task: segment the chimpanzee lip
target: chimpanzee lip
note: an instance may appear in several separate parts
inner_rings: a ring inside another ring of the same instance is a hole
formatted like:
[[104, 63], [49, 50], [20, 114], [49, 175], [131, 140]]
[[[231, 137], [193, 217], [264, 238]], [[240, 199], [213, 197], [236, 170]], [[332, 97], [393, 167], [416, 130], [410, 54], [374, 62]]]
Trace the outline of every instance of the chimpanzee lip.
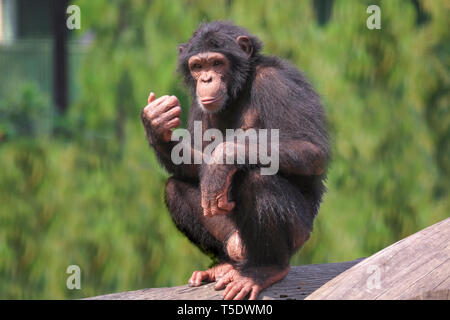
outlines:
[[206, 104], [211, 104], [221, 99], [224, 95], [223, 94], [214, 98], [207, 98], [201, 99], [201, 103], [205, 105]]

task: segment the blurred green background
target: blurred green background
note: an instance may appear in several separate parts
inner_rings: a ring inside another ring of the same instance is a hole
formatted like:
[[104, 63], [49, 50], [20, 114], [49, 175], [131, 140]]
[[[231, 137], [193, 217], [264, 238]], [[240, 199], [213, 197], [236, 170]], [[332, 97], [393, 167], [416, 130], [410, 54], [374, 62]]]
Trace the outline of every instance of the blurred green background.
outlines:
[[[185, 284], [192, 271], [208, 267], [210, 261], [176, 230], [163, 203], [164, 183], [168, 176], [158, 164], [147, 144], [140, 120], [140, 111], [145, 106], [150, 89], [158, 95], [175, 94], [181, 101], [185, 120], [191, 101], [175, 72], [178, 44], [186, 41], [201, 21], [230, 20], [247, 28], [264, 42], [264, 52], [288, 59], [304, 71], [322, 97], [329, 118], [333, 149], [333, 158], [327, 184], [328, 189], [311, 238], [302, 250], [293, 257], [291, 265], [345, 261], [370, 255], [400, 239], [449, 216], [450, 130], [449, 54], [450, 48], [449, 2], [445, 0], [350, 1], [346, 0], [264, 1], [256, 0], [200, 1], [88, 0], [70, 1], [81, 8], [81, 29], [67, 32], [68, 106], [60, 113], [53, 99], [54, 56], [51, 21], [52, 0], [1, 0], [3, 37], [0, 41], [0, 299], [77, 298], [142, 288]], [[367, 8], [372, 3], [381, 7], [381, 30], [369, 30], [366, 26]], [[66, 268], [73, 263], [81, 268], [81, 290], [68, 290]]]

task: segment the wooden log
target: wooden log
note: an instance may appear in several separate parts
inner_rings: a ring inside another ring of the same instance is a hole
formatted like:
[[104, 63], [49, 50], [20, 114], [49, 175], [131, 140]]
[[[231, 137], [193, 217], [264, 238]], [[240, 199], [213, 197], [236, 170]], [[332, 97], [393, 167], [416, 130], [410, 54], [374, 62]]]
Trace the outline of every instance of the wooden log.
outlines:
[[[261, 292], [259, 299], [282, 300], [309, 299], [450, 299], [450, 217], [436, 224], [393, 244], [368, 258], [339, 263], [308, 265], [292, 267], [288, 275], [281, 281]], [[186, 285], [168, 288], [155, 288], [111, 294], [88, 298], [89, 299], [120, 300], [120, 299], [133, 300], [139, 299], [146, 300], [217, 300], [222, 299], [222, 291], [214, 291], [214, 282], [200, 287], [191, 288]]]
[[443, 299], [450, 299], [450, 217], [442, 221], [393, 244], [368, 258], [339, 275], [308, 296], [307, 299]]
[[[292, 267], [288, 275], [281, 281], [261, 292], [258, 299], [271, 300], [275, 299], [280, 300], [303, 299], [315, 290], [334, 277], [361, 261], [361, 259], [353, 261], [338, 263], [307, 265]], [[188, 287], [187, 285], [167, 288], [154, 288], [104, 295], [90, 298], [88, 299], [121, 300], [184, 300], [218, 300], [223, 299], [222, 292], [214, 290], [214, 283], [210, 283], [199, 287]]]

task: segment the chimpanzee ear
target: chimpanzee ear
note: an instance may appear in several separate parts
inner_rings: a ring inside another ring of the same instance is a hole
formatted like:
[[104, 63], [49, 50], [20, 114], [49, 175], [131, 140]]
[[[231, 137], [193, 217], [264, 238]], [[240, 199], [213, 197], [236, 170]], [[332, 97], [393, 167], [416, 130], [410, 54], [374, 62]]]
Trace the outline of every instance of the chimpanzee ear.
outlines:
[[253, 44], [251, 40], [246, 36], [240, 36], [236, 38], [236, 42], [241, 48], [248, 56], [249, 57], [252, 55], [253, 51]]
[[179, 45], [178, 46], [178, 52], [180, 55], [185, 48], [185, 44], [181, 44]]

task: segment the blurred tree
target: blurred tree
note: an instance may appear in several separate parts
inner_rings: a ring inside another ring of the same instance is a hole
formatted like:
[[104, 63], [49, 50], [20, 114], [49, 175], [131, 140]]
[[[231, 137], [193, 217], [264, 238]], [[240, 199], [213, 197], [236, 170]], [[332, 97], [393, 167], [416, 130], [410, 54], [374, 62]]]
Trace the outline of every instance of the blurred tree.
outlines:
[[4, 99], [0, 99], [0, 142], [7, 139], [9, 140], [23, 136], [31, 137], [37, 135], [49, 134], [52, 128], [52, 109], [47, 96], [38, 90], [34, 83], [26, 83], [18, 87], [16, 91], [9, 93]]

